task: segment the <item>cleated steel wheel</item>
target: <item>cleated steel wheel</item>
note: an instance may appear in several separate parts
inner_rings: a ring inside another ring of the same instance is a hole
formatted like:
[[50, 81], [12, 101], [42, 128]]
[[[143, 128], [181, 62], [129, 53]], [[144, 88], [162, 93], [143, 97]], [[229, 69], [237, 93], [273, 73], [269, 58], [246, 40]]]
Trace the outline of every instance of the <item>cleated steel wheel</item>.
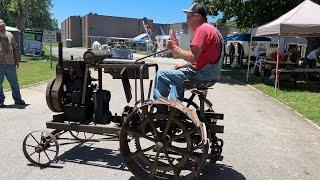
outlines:
[[208, 141], [204, 124], [200, 122], [195, 112], [187, 108], [179, 101], [170, 101], [166, 99], [162, 99], [149, 102], [134, 110], [127, 118], [124, 123], [120, 132], [119, 142], [120, 144], [120, 150], [126, 165], [133, 174], [139, 178], [144, 179], [180, 179], [182, 178], [193, 179], [201, 173], [206, 161], [208, 154]]
[[47, 166], [57, 158], [59, 151], [59, 145], [54, 135], [46, 131], [36, 131], [29, 133], [25, 138], [23, 142], [23, 152], [28, 161], [35, 165], [40, 166]]
[[[207, 128], [208, 137], [210, 140], [209, 156], [207, 157], [209, 158], [211, 163], [215, 164], [219, 159], [221, 155], [222, 152], [223, 142], [221, 139], [217, 138], [215, 133], [211, 133], [209, 128], [208, 130]], [[189, 108], [193, 108], [197, 110], [197, 114], [199, 115], [200, 113], [199, 102], [190, 100], [190, 99], [185, 98], [182, 103], [187, 107]], [[213, 104], [207, 99], [205, 97], [204, 104], [204, 108], [206, 112], [214, 112], [213, 108]], [[216, 119], [215, 121], [211, 123], [217, 123]]]

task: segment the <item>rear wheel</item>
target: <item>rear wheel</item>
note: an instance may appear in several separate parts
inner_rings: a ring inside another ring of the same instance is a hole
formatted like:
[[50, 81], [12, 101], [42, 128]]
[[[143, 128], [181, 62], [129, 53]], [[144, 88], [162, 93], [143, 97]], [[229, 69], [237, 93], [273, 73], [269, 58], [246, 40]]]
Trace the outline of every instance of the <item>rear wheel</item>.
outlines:
[[156, 179], [160, 178], [169, 179], [179, 179], [183, 177], [192, 179], [200, 174], [205, 164], [208, 154], [208, 145], [205, 125], [199, 121], [195, 112], [185, 107], [182, 103], [175, 101], [171, 101], [164, 99], [160, 99], [146, 104], [134, 110], [127, 118], [124, 123], [121, 131], [119, 140], [120, 144], [120, 150], [125, 163], [132, 173], [142, 179]]
[[[211, 162], [212, 163], [216, 163], [219, 159], [221, 156], [223, 144], [223, 140], [218, 138], [215, 133], [212, 132], [210, 128], [211, 123], [212, 124], [216, 124], [218, 122], [215, 120], [206, 126], [209, 128], [207, 129], [208, 135], [208, 139], [209, 137], [210, 141], [209, 158]], [[194, 101], [190, 99], [184, 98], [183, 104], [187, 107], [196, 109], [198, 116], [200, 115], [200, 108], [198, 104]], [[207, 99], [205, 97], [204, 104], [204, 108], [206, 112], [214, 112], [212, 103]]]

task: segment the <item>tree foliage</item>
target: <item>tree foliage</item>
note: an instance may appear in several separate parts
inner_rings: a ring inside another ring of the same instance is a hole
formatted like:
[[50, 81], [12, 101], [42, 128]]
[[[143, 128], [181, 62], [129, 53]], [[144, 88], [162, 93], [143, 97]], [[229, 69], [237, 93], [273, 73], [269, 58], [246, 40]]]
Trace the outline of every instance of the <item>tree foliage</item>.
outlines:
[[[223, 16], [219, 23], [224, 23], [231, 19], [233, 19], [236, 23], [239, 28], [243, 28], [254, 27], [262, 25], [271, 21], [279, 17], [292, 9], [305, 0], [284, 0], [286, 1], [280, 0], [193, 0], [196, 2], [204, 3], [209, 11], [213, 15], [217, 15], [218, 12], [222, 12]], [[317, 3], [320, 3], [320, 0], [312, 0]]]
[[4, 19], [7, 25], [11, 26], [16, 27], [23, 31], [25, 27], [30, 28], [43, 29], [56, 30], [58, 27], [57, 20], [53, 18], [50, 12], [52, 5], [52, 0], [0, 0], [0, 18]]

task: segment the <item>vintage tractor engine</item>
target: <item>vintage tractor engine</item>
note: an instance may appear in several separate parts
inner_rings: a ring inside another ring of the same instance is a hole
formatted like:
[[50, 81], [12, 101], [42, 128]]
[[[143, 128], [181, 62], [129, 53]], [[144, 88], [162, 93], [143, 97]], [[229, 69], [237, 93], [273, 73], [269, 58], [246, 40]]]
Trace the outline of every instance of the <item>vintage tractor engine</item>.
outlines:
[[[92, 121], [97, 124], [109, 124], [113, 118], [111, 113], [109, 110], [109, 103], [111, 96], [110, 91], [102, 90], [101, 85], [97, 89], [97, 84], [93, 81], [99, 81], [99, 85], [102, 78], [97, 79], [93, 79], [87, 66], [92, 65], [93, 61], [86, 61], [82, 59], [78, 60], [62, 60], [62, 49], [59, 53], [59, 62], [56, 68], [56, 77], [48, 85], [46, 93], [47, 106], [54, 112], [62, 112], [62, 113], [54, 116], [54, 121], [63, 122], [67, 121], [70, 122], [78, 122], [81, 124], [90, 124]], [[102, 59], [111, 54], [102, 54], [98, 57]]]
[[[64, 121], [86, 123], [92, 119], [94, 110], [93, 93], [95, 90], [95, 85], [91, 83], [93, 79], [90, 75], [85, 79], [85, 65], [84, 61], [80, 60], [63, 60], [63, 68], [57, 65], [57, 73], [56, 77], [52, 82], [48, 84], [46, 96], [47, 96], [47, 103], [49, 108], [54, 112], [64, 112], [54, 116], [54, 120], [63, 122]], [[83, 100], [83, 91], [85, 87], [86, 93]], [[86, 86], [84, 86], [84, 81], [88, 82]]]

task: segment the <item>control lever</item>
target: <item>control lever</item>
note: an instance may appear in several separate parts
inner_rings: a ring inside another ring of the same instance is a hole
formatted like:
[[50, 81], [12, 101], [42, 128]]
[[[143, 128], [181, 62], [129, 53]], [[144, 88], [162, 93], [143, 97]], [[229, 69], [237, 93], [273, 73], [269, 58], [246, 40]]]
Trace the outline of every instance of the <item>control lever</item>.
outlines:
[[146, 58], [151, 57], [160, 53], [168, 51], [170, 49], [165, 49], [160, 51], [159, 51], [149, 55], [143, 57], [136, 60], [135, 59], [135, 63], [139, 63], [137, 62], [140, 61]]

